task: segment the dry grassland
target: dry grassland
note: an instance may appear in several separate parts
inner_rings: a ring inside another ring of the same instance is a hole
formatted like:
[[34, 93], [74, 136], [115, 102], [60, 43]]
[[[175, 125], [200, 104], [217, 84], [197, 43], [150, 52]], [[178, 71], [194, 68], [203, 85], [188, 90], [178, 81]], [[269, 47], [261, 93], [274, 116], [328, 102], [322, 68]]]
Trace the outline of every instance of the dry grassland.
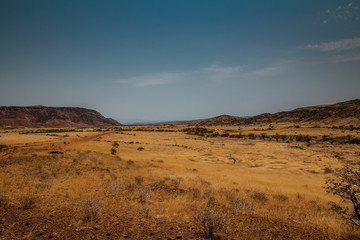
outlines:
[[[188, 126], [151, 126], [133, 127], [127, 126], [121, 130], [101, 132], [87, 130], [76, 132], [20, 134], [21, 131], [0, 131], [0, 145], [4, 145], [0, 154], [0, 239], [46, 239], [50, 238], [61, 239], [201, 239], [205, 237], [203, 227], [194, 217], [201, 209], [210, 210], [221, 217], [217, 225], [222, 224], [223, 228], [214, 230], [213, 238], [232, 239], [359, 239], [360, 233], [328, 208], [328, 201], [340, 201], [323, 190], [325, 180], [336, 169], [347, 163], [359, 166], [360, 145], [281, 141], [224, 137], [211, 137], [190, 135], [180, 131]], [[271, 126], [219, 127], [208, 128], [220, 133], [237, 132], [273, 135], [278, 134], [324, 136], [345, 136], [349, 134], [359, 138], [359, 132], [337, 129], [281, 126], [268, 130]]]

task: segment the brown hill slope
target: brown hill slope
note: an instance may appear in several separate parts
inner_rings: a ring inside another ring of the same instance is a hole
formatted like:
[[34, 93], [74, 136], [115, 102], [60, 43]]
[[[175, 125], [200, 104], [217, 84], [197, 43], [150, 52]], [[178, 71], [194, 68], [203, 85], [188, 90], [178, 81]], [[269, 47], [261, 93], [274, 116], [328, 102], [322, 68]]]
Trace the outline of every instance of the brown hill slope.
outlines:
[[11, 106], [2, 106], [0, 109], [0, 128], [22, 128], [20, 127], [37, 128], [41, 127], [48, 128], [79, 127], [100, 127], [120, 125], [117, 121], [110, 118], [106, 118], [97, 111], [83, 108], [73, 107], [56, 107], [34, 106], [25, 107]]
[[289, 111], [285, 111], [272, 114], [266, 113], [250, 117], [238, 117], [226, 115], [223, 115], [201, 121], [198, 125], [203, 126], [226, 125], [246, 125], [258, 123], [273, 123], [278, 122], [301, 123], [321, 124], [344, 125], [351, 124], [355, 126], [360, 126], [360, 99], [353, 100], [329, 105], [312, 106], [310, 107], [299, 108]]

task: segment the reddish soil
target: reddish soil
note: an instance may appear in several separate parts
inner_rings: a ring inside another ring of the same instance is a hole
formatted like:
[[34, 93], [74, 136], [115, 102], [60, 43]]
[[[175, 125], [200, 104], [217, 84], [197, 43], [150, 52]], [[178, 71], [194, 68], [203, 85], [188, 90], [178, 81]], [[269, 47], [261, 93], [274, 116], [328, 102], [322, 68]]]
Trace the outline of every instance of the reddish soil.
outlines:
[[[12, 206], [2, 210], [0, 217], [0, 239], [111, 239], [203, 239], [202, 229], [191, 222], [179, 222], [164, 218], [147, 217], [133, 216], [125, 211], [122, 215], [103, 215], [101, 219], [97, 221], [87, 222], [81, 219], [77, 219], [75, 214], [68, 210], [57, 210], [53, 212], [41, 212], [37, 209], [22, 210]], [[293, 222], [284, 222], [279, 220], [248, 214], [242, 214], [228, 211], [229, 222], [227, 231], [216, 236], [216, 239], [306, 239], [330, 239], [327, 235], [314, 227], [306, 226]]]

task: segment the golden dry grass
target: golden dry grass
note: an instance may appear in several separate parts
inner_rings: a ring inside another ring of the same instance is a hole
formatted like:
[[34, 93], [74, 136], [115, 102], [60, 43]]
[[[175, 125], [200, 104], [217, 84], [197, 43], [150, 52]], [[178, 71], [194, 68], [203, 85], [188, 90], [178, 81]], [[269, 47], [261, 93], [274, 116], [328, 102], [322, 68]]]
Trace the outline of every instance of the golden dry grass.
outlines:
[[[73, 212], [76, 219], [84, 219], [83, 205], [84, 200], [90, 198], [100, 202], [99, 215], [129, 213], [140, 218], [171, 219], [175, 221], [191, 221], [193, 212], [214, 202], [224, 207], [240, 213], [267, 217], [297, 224], [311, 225], [325, 232], [331, 239], [339, 239], [356, 230], [341, 220], [339, 216], [329, 210], [327, 203], [337, 199], [325, 192], [322, 186], [333, 170], [348, 162], [359, 165], [360, 145], [313, 144], [293, 142], [289, 143], [272, 141], [229, 138], [209, 138], [177, 132], [185, 126], [148, 126], [146, 130], [171, 130], [175, 132], [143, 131], [77, 132], [57, 133], [58, 136], [41, 133], [21, 134], [17, 131], [1, 132], [0, 143], [9, 147], [1, 152], [0, 179], [0, 191], [7, 195], [11, 204], [18, 206], [21, 196], [30, 195], [40, 197], [40, 202], [35, 205], [40, 211], [49, 212], [62, 209]], [[266, 134], [278, 133], [283, 134], [340, 135], [349, 133], [325, 128], [288, 128], [284, 126]], [[218, 131], [238, 131], [239, 127], [213, 127]], [[243, 133], [252, 133], [254, 127], [242, 128]], [[50, 151], [60, 151], [64, 154], [51, 154]], [[134, 130], [139, 127], [124, 127], [128, 130]], [[116, 149], [117, 154], [111, 154], [112, 147]], [[135, 179], [140, 176], [144, 181]], [[120, 145], [114, 146], [114, 141]]]

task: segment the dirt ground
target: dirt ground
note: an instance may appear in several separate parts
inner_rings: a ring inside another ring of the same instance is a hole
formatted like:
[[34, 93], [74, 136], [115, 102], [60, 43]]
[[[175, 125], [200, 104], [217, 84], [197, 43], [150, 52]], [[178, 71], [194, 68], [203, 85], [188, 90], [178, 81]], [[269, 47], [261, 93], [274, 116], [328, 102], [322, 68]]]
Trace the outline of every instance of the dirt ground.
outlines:
[[[60, 133], [48, 132], [0, 131], [0, 176], [0, 239], [202, 239], [206, 238], [202, 224], [194, 220], [194, 214], [200, 209], [211, 209], [220, 216], [225, 216], [221, 223], [224, 227], [209, 238], [217, 239], [359, 239], [359, 230], [350, 225], [329, 209], [328, 202], [340, 200], [324, 191], [325, 178], [331, 177], [335, 169], [347, 164], [359, 166], [360, 145], [310, 141], [305, 142], [256, 137], [252, 139], [245, 138], [200, 136], [182, 130], [189, 126], [128, 126], [121, 129], [105, 129], [100, 132], [89, 129]], [[259, 137], [263, 132], [268, 135], [283, 134], [293, 135], [340, 136], [352, 135], [358, 138], [358, 133], [329, 128], [285, 127], [270, 130], [268, 126], [240, 128], [236, 127], [220, 127], [208, 128], [221, 134], [226, 132], [248, 134], [256, 133]]]

